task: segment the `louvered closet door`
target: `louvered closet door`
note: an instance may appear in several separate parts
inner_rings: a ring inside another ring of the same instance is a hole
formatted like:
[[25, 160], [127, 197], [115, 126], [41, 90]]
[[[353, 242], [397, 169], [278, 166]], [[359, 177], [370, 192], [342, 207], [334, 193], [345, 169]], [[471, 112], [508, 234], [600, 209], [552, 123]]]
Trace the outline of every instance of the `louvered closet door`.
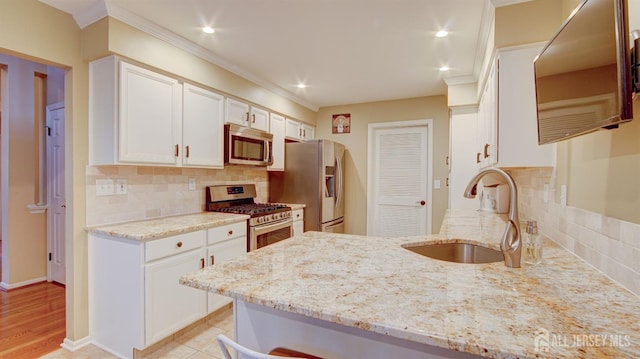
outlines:
[[374, 134], [374, 155], [373, 159], [374, 169], [373, 184], [374, 216], [373, 220], [374, 228], [372, 235], [392, 236], [422, 235], [427, 234], [427, 202], [431, 199], [427, 198], [428, 126], [392, 128], [377, 129]]

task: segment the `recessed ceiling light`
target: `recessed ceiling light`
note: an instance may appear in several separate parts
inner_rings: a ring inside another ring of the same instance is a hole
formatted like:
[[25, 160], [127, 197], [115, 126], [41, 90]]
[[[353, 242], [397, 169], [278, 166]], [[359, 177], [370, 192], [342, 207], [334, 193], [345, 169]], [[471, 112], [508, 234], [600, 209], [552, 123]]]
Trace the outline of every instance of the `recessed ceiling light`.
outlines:
[[446, 37], [448, 35], [448, 31], [444, 30], [441, 30], [437, 32], [435, 36], [439, 38]]
[[302, 89], [306, 88], [306, 85], [303, 83], [299, 83], [297, 86], [297, 88]]
[[204, 33], [211, 34], [215, 33], [215, 31], [212, 27], [206, 26], [202, 28], [202, 30]]
[[449, 71], [449, 67], [447, 66], [443, 66], [439, 68], [440, 73], [441, 72], [444, 72]]

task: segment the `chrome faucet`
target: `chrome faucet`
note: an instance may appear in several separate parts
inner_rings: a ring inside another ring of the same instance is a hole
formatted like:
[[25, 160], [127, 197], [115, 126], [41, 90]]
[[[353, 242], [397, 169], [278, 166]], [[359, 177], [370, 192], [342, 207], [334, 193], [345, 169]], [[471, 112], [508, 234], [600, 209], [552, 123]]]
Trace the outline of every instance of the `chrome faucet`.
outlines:
[[519, 218], [517, 204], [517, 189], [514, 179], [506, 172], [497, 168], [490, 168], [479, 173], [470, 181], [465, 190], [464, 197], [469, 198], [475, 198], [477, 194], [477, 187], [478, 183], [485, 175], [493, 173], [499, 175], [505, 179], [510, 190], [510, 196], [509, 219], [500, 244], [500, 247], [504, 257], [505, 266], [512, 268], [521, 268], [521, 259], [522, 243], [519, 226]]

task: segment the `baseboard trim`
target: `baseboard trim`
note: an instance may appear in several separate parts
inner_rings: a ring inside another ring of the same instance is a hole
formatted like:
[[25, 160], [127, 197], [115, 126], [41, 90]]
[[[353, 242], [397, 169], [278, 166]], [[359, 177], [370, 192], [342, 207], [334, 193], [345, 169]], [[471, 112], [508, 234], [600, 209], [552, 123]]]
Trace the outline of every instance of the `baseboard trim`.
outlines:
[[47, 281], [47, 276], [33, 279], [26, 281], [10, 284], [8, 284], [4, 282], [0, 282], [0, 289], [7, 290], [15, 289], [21, 287], [27, 286], [29, 285]]
[[79, 349], [92, 343], [91, 336], [86, 336], [88, 337], [81, 338], [80, 340], [74, 341], [67, 338], [64, 339], [62, 344], [60, 346], [65, 349], [69, 351], [73, 352]]

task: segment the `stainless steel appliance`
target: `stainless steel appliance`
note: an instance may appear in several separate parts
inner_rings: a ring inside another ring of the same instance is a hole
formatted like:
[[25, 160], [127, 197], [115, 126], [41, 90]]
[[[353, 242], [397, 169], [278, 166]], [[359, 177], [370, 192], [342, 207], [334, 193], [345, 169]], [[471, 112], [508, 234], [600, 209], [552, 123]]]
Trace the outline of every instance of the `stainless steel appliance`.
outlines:
[[305, 204], [305, 230], [344, 233], [344, 155], [345, 149], [344, 145], [328, 140], [317, 140], [301, 142], [293, 142], [285, 144], [285, 172], [270, 174], [270, 201], [282, 203], [296, 203]]
[[224, 158], [226, 164], [268, 166], [273, 164], [272, 145], [273, 135], [264, 131], [249, 128], [232, 124], [225, 124], [225, 131]]
[[255, 203], [256, 191], [254, 184], [246, 184], [242, 185], [233, 185], [211, 186], [205, 188], [206, 196], [206, 210], [211, 211], [242, 214], [246, 214], [251, 216], [248, 222], [248, 226], [247, 251], [252, 251], [265, 246], [291, 237], [293, 225], [291, 215], [291, 208], [285, 205], [268, 203]]

